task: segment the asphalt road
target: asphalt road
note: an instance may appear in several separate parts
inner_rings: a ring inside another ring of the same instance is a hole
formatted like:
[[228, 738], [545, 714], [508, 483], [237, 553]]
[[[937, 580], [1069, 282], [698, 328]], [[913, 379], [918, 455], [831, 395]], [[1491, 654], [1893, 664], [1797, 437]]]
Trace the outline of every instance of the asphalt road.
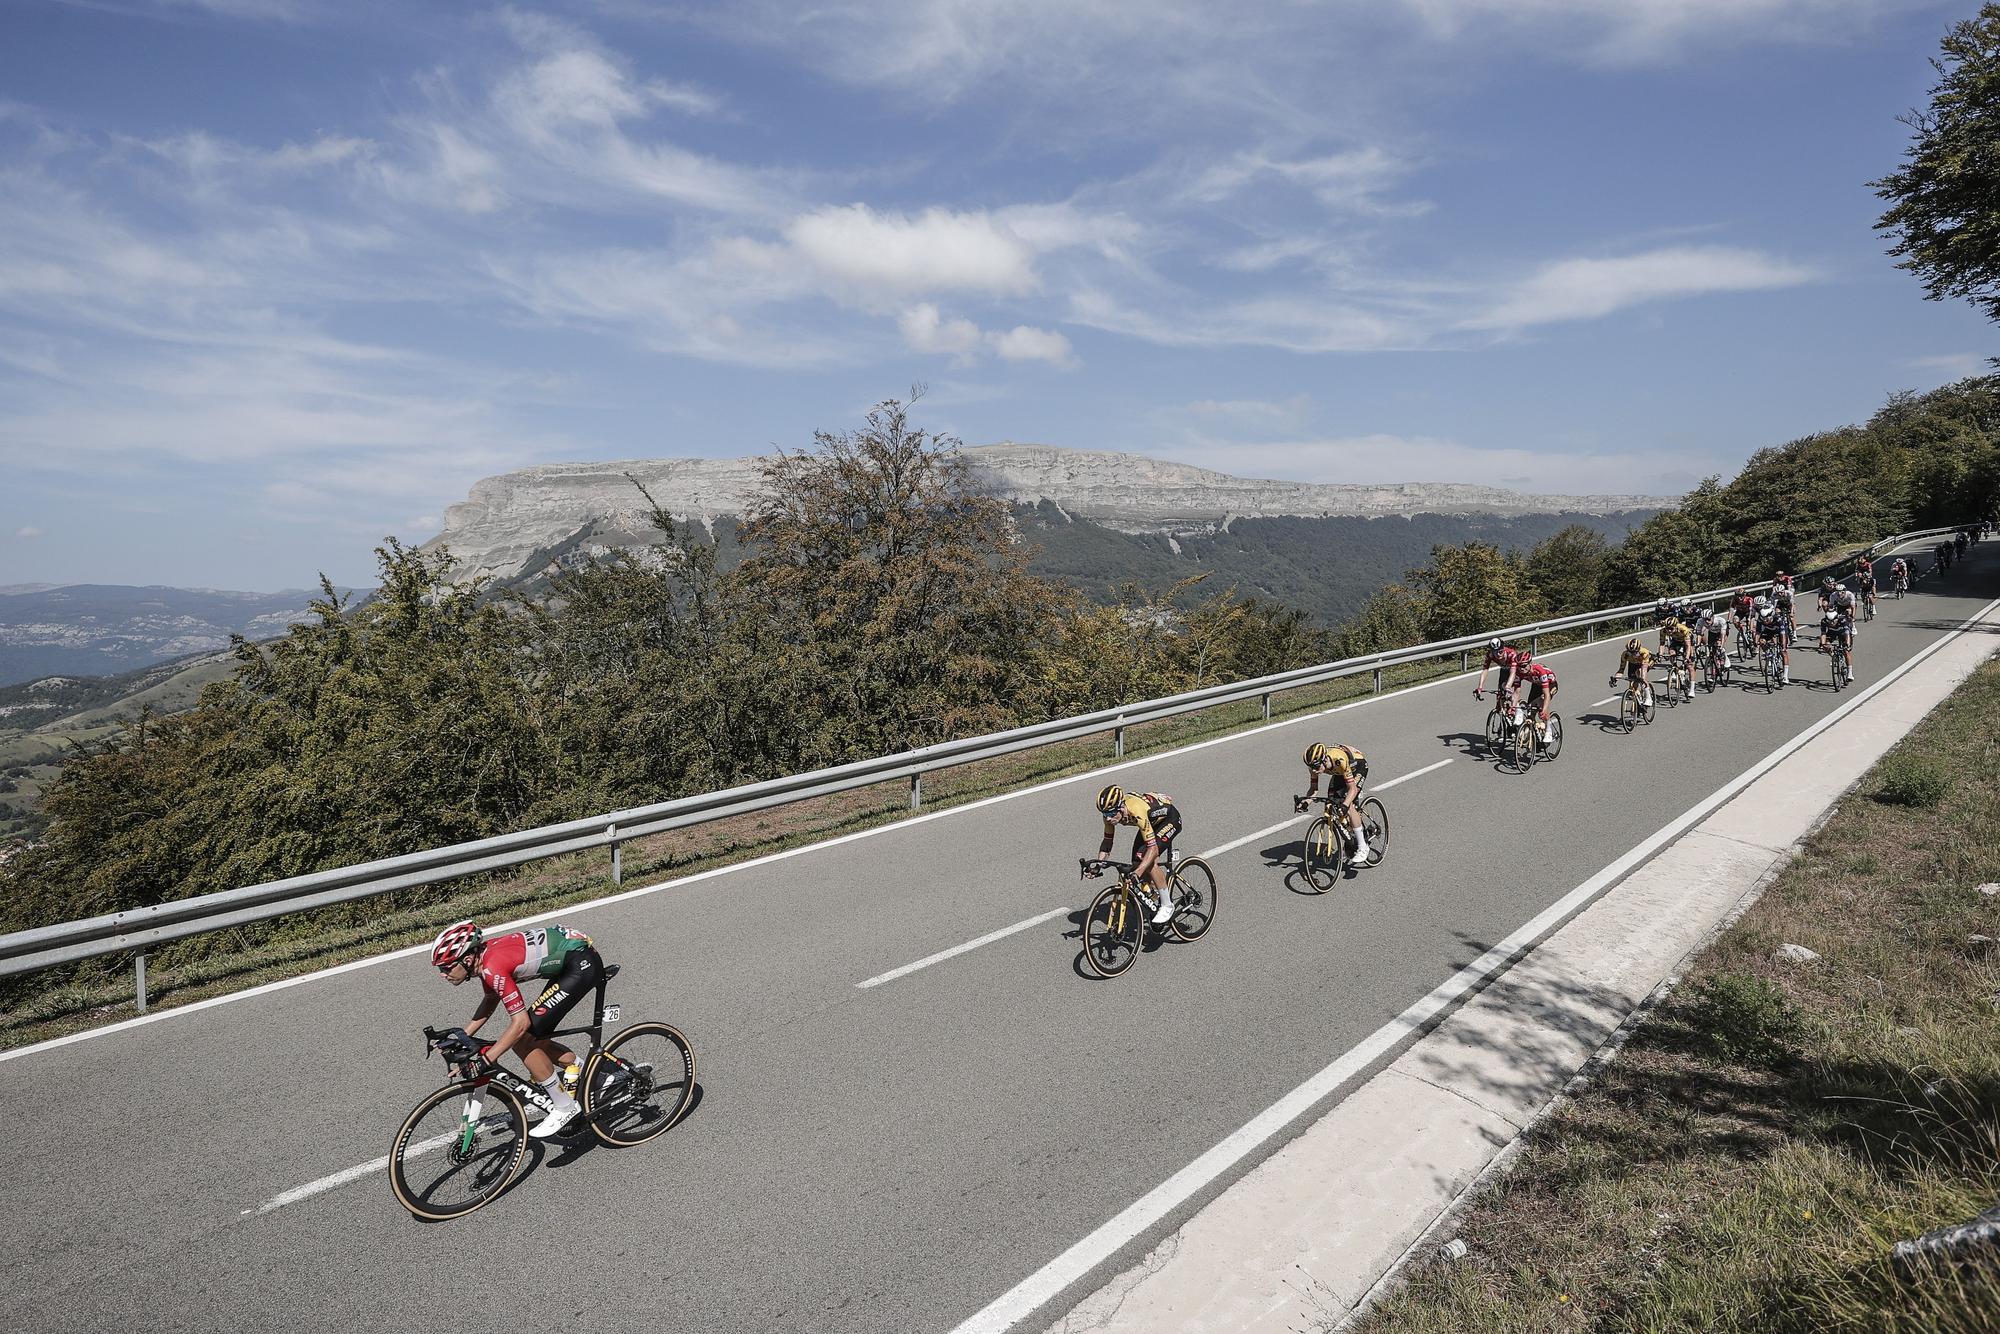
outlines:
[[[1593, 727], [1621, 639], [1554, 656], [1569, 731], [1561, 759], [1514, 776], [1483, 757], [1483, 706], [1461, 679], [1154, 758], [569, 915], [625, 970], [612, 989], [628, 1017], [668, 1018], [693, 1039], [702, 1098], [684, 1123], [648, 1146], [541, 1153], [506, 1198], [456, 1224], [420, 1224], [400, 1209], [379, 1171], [267, 1211], [282, 1194], [383, 1155], [402, 1116], [441, 1076], [420, 1057], [422, 1024], [462, 1022], [477, 997], [444, 985], [421, 957], [401, 958], [0, 1063], [14, 1133], [0, 1147], [7, 1283], [46, 1329], [393, 1329], [474, 1321], [603, 1330], [950, 1330], [1240, 1126], [1611, 861], [1839, 703], [1829, 688], [1729, 689], [1672, 710], [1631, 736]], [[1376, 784], [1450, 759], [1388, 792], [1392, 856], [1320, 898], [1287, 888], [1305, 819], [1215, 858], [1223, 896], [1217, 926], [1201, 943], [1162, 945], [1113, 982], [1082, 976], [1067, 914], [872, 988], [857, 983], [1042, 913], [1087, 901], [1074, 861], [1097, 847], [1091, 795], [1108, 778], [1174, 794], [1187, 818], [1184, 849], [1206, 851], [1286, 819], [1308, 741], [1350, 741], [1369, 753]], [[1861, 629], [1857, 681], [1864, 687], [2000, 593], [2000, 546], [1991, 543]], [[1222, 1178], [1070, 1288], [1044, 1316], [1134, 1259], [1232, 1178]], [[1823, 682], [1823, 659], [1804, 654], [1798, 677]]]

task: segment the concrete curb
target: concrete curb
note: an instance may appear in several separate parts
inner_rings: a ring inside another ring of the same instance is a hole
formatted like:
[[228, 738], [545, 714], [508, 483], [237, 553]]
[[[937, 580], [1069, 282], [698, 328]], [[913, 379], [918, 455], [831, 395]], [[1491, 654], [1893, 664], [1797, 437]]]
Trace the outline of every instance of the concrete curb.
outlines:
[[1281, 1149], [1228, 1188], [1146, 1256], [1048, 1327], [1051, 1333], [1183, 1331], [1295, 1334], [1345, 1325], [1385, 1290], [1421, 1244], [1478, 1186], [1504, 1168], [1523, 1130], [1543, 1115], [1691, 956], [1756, 898], [1838, 799], [1991, 653], [2000, 611], [1989, 607], [1973, 631], [1957, 635], [1889, 687], [1792, 754], [1607, 891]]

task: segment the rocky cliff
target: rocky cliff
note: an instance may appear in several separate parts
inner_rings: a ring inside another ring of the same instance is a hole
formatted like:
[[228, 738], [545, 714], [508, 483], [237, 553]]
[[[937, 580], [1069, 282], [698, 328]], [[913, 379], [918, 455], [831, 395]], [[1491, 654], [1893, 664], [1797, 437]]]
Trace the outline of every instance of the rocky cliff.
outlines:
[[[1139, 455], [1003, 443], [965, 449], [980, 486], [999, 498], [1027, 506], [1049, 501], [1066, 513], [1121, 532], [1178, 535], [1213, 532], [1240, 518], [1487, 514], [1502, 516], [1563, 513], [1607, 514], [1658, 509], [1674, 501], [1655, 497], [1528, 495], [1493, 487], [1445, 483], [1346, 485], [1247, 479]], [[550, 564], [650, 540], [645, 505], [626, 475], [638, 479], [669, 513], [704, 523], [746, 512], [759, 486], [758, 458], [670, 459], [550, 465], [483, 479], [474, 486], [467, 501], [448, 508], [442, 533], [427, 546], [448, 545], [465, 575], [512, 580], [535, 574]]]

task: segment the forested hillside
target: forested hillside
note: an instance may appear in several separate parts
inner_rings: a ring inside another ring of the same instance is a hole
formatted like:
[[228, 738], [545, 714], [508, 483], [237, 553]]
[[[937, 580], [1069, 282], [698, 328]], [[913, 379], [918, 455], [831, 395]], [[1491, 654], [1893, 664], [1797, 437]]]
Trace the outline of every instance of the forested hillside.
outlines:
[[[1033, 572], [1006, 505], [971, 491], [953, 443], [913, 427], [902, 404], [884, 402], [855, 434], [818, 436], [814, 449], [771, 461], [762, 505], [728, 541], [744, 558], [724, 572], [714, 543], [688, 540], [660, 513], [657, 545], [561, 575], [537, 598], [456, 584], [446, 554], [384, 547], [379, 594], [362, 605], [325, 588], [306, 621], [269, 644], [238, 643], [235, 670], [185, 713], [142, 719], [65, 768], [46, 795], [47, 835], [0, 868], [0, 905], [10, 928], [155, 902], [719, 787], [1360, 652], [1473, 632], [1553, 613], [1768, 574], [1839, 544], [1983, 512], [2000, 492], [2000, 380], [1982, 378], [1892, 401], [1867, 424], [1759, 452], [1730, 485], [1710, 482], [1615, 545], [1575, 524], [1511, 553], [1483, 540], [1436, 546], [1337, 634], [1314, 628], [1306, 611], [1243, 595], [1223, 577], [1122, 592], [1110, 606]], [[1228, 534], [1246, 568], [1293, 537]], [[1110, 554], [1085, 555], [1087, 568], [1107, 572]]]

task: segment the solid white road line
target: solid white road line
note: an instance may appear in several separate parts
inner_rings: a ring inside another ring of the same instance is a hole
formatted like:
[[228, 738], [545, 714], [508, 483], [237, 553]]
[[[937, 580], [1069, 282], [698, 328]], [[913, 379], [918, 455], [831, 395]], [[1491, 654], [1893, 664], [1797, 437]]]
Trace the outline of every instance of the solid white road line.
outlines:
[[1998, 598], [1854, 698], [1772, 752], [1604, 868], [1287, 1095], [956, 1328], [951, 1334], [1002, 1334], [1033, 1313], [1174, 1210], [1345, 1083], [1422, 1028], [1469, 991], [1510, 967], [1513, 960], [1663, 847], [1757, 779], [2000, 607]]
[[872, 988], [1009, 936], [1073, 910], [1071, 907], [1061, 907], [995, 931], [856, 984], [857, 988]]
[[1596, 702], [1586, 707], [1593, 708], [1597, 708], [1616, 701], [1620, 697], [1614, 693], [1614, 696]]

